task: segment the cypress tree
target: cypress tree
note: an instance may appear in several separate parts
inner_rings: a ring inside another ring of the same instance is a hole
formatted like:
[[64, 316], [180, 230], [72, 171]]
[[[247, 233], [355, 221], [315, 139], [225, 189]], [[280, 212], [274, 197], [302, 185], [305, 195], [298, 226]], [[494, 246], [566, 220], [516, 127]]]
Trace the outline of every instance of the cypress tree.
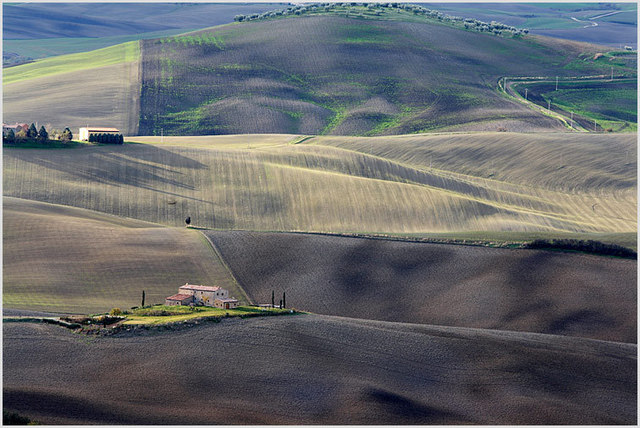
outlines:
[[275, 307], [275, 299], [274, 290], [272, 290], [272, 294], [271, 299], [272, 307]]
[[43, 143], [47, 142], [48, 138], [48, 133], [43, 125], [40, 129], [37, 136], [37, 140], [41, 143]]
[[38, 133], [37, 131], [34, 123], [32, 123], [28, 129], [27, 132], [27, 138], [32, 139], [38, 138], [37, 137]]
[[145, 302], [145, 292], [143, 289], [142, 294], [142, 302], [141, 307], [144, 308]]
[[13, 129], [9, 129], [5, 138], [7, 143], [11, 144], [15, 142], [16, 139], [15, 134]]
[[286, 292], [283, 292], [282, 305], [283, 308], [286, 308]]

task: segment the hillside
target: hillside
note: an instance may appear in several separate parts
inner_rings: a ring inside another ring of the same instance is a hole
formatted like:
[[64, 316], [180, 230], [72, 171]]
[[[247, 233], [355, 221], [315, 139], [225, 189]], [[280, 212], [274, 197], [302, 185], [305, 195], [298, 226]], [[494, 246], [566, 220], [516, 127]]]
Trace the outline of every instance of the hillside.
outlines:
[[[496, 83], [501, 76], [574, 76], [603, 74], [609, 71], [608, 65], [593, 60], [594, 53], [607, 51], [605, 47], [531, 36], [508, 37], [468, 30], [429, 18], [416, 17], [409, 12], [386, 11], [379, 16], [364, 14], [362, 7], [349, 7], [346, 11], [258, 20], [214, 28], [179, 36], [144, 41], [142, 45], [142, 85], [140, 134], [148, 135], [188, 135], [250, 133], [283, 133], [361, 135], [401, 134], [439, 130], [518, 131], [562, 130], [560, 123], [496, 92]], [[635, 67], [625, 67], [619, 71], [635, 76]]]
[[532, 250], [516, 250], [406, 242], [303, 234], [206, 231], [240, 284], [253, 301], [268, 303], [274, 290], [277, 304], [285, 290], [287, 306], [323, 314], [390, 321], [557, 334], [622, 342], [636, 342], [637, 261], [612, 258]]
[[3, 323], [3, 409], [16, 411], [44, 424], [277, 424], [281, 425], [328, 424], [596, 424], [635, 424], [637, 416], [637, 349], [634, 345], [534, 334], [400, 324], [311, 315], [229, 321], [177, 331], [158, 331], [117, 337], [84, 337], [55, 326], [21, 323]]
[[244, 297], [224, 266], [200, 234], [196, 231], [163, 227], [153, 224], [75, 208], [5, 197], [3, 201], [3, 308], [16, 308], [56, 312], [89, 313], [105, 312], [114, 307], [125, 309], [140, 305], [142, 290], [146, 292], [146, 303], [162, 303], [165, 297], [176, 293], [178, 287], [186, 282], [226, 286], [238, 298]]
[[[535, 231], [583, 233], [636, 233], [635, 145], [632, 136], [600, 135], [584, 140], [584, 155], [574, 149], [580, 143], [570, 134], [557, 134], [551, 138], [523, 134], [502, 139], [493, 134], [461, 134], [442, 141], [442, 136], [400, 137], [357, 140], [349, 147], [333, 147], [342, 144], [333, 138], [301, 141], [300, 137], [289, 135], [166, 138], [166, 143], [132, 144], [60, 150], [4, 148], [4, 192], [8, 196], [74, 206], [171, 226], [181, 226], [188, 215], [197, 227], [257, 230], [404, 233], [495, 231]], [[588, 169], [580, 164], [588, 152], [601, 155], [590, 159]], [[497, 153], [495, 163], [507, 159], [503, 167], [492, 167], [492, 153]], [[504, 181], [489, 176], [495, 170]], [[541, 174], [534, 166], [546, 164]], [[369, 155], [369, 150], [380, 150], [379, 155]], [[540, 151], [528, 150], [528, 146], [544, 148]], [[436, 163], [429, 168], [431, 153]], [[628, 150], [629, 162], [621, 154]]]
[[87, 125], [116, 127], [126, 134], [134, 134], [138, 133], [140, 75], [139, 64], [140, 55], [139, 42], [134, 41], [93, 51], [59, 56], [6, 69], [3, 73], [3, 122], [8, 123], [37, 122], [48, 129], [70, 127], [75, 135], [79, 128]]
[[[378, 11], [360, 6], [341, 6], [332, 11], [248, 21], [213, 27], [180, 36], [169, 36], [141, 41], [140, 62], [121, 58], [116, 66], [102, 67], [102, 51], [81, 52], [83, 69], [67, 69], [65, 73], [29, 78], [33, 68], [49, 67], [49, 63], [39, 61], [6, 69], [7, 73], [20, 76], [19, 82], [7, 77], [3, 82], [5, 122], [32, 121], [55, 127], [97, 125], [120, 127], [127, 135], [188, 135], [272, 133], [356, 135], [382, 135], [442, 131], [493, 131], [502, 130], [532, 132], [565, 129], [562, 123], [496, 91], [498, 79], [505, 76], [577, 76], [609, 74], [610, 63], [594, 59], [597, 53], [607, 53], [608, 47], [521, 34], [481, 32], [438, 18], [414, 14], [407, 10], [388, 8]], [[637, 66], [616, 64], [616, 75], [635, 77]], [[88, 50], [97, 39], [85, 44]], [[107, 49], [124, 49], [117, 45]], [[37, 48], [46, 48], [48, 41]]]

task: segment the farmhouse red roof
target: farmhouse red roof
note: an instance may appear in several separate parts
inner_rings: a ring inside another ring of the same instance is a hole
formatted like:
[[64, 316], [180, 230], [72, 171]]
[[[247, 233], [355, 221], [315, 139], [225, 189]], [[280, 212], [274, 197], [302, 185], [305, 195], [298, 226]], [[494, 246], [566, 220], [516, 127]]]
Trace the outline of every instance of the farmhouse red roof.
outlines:
[[220, 287], [214, 286], [215, 287], [198, 285], [197, 285], [186, 284], [178, 288], [183, 289], [199, 291], [217, 291], [221, 289]]
[[166, 300], [176, 300], [181, 301], [191, 299], [194, 297], [192, 295], [182, 294], [177, 294], [166, 298]]

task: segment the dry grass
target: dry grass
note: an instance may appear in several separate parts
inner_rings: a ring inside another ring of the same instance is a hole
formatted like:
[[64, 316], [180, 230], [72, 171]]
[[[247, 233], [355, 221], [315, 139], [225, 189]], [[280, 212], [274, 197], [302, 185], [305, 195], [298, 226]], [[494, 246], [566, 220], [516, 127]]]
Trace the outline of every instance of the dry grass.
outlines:
[[3, 205], [3, 307], [75, 313], [94, 313], [107, 311], [114, 306], [124, 310], [140, 304], [142, 290], [146, 291], [146, 304], [163, 303], [165, 297], [176, 293], [178, 287], [186, 282], [209, 285], [219, 285], [231, 290], [231, 294], [238, 298], [244, 298], [243, 294], [207, 243], [197, 231], [164, 227], [144, 222], [111, 216], [85, 210], [5, 197]]
[[[102, 61], [100, 56], [88, 58], [92, 61], [86, 69], [82, 67], [82, 61], [70, 65], [58, 64], [54, 67], [37, 68], [30, 73], [28, 68], [25, 72], [29, 79], [20, 77], [21, 67], [35, 67], [39, 62], [11, 68], [15, 76], [3, 85], [3, 121], [8, 123], [19, 122], [37, 122], [48, 129], [70, 127], [73, 133], [77, 133], [79, 127], [92, 126], [115, 126], [127, 135], [137, 133], [140, 110], [140, 81], [138, 56], [123, 48], [119, 55], [115, 54], [107, 57], [108, 61]], [[64, 56], [41, 61], [45, 64], [55, 59], [59, 61]], [[89, 54], [76, 54], [81, 58]]]
[[322, 314], [412, 323], [548, 333], [624, 342], [635, 342], [637, 337], [636, 292], [637, 261], [605, 257], [532, 250], [517, 250], [379, 240], [304, 234], [206, 231], [239, 282], [254, 302], [269, 303], [273, 289], [277, 299], [286, 291], [287, 306]]
[[310, 315], [290, 317], [267, 317], [232, 321], [175, 331], [156, 331], [116, 337], [85, 337], [56, 326], [6, 322], [3, 327], [3, 364], [3, 401], [4, 407], [46, 424], [205, 425], [409, 424], [552, 425], [558, 424], [589, 425], [635, 424], [637, 416], [637, 347], [632, 345], [547, 335], [412, 325]]
[[[501, 140], [501, 134], [463, 134], [450, 137], [384, 137], [358, 140], [324, 137], [291, 144], [303, 138], [285, 135], [270, 136], [265, 140], [258, 136], [188, 137], [169, 137], [164, 144], [131, 144], [120, 147], [96, 147], [61, 151], [4, 149], [4, 187], [6, 195], [78, 207], [180, 227], [188, 215], [196, 226], [226, 229], [409, 233], [483, 231], [529, 231], [595, 233], [636, 232], [635, 162], [625, 163], [619, 155], [628, 149], [631, 157], [635, 152], [630, 137], [608, 136], [583, 144], [586, 155], [575, 154], [581, 146], [570, 133], [547, 136], [515, 135]], [[543, 151], [523, 150], [530, 145], [543, 147]], [[496, 177], [487, 178], [488, 172], [496, 170]], [[429, 166], [433, 147], [433, 168]], [[599, 144], [609, 150], [596, 149]]]

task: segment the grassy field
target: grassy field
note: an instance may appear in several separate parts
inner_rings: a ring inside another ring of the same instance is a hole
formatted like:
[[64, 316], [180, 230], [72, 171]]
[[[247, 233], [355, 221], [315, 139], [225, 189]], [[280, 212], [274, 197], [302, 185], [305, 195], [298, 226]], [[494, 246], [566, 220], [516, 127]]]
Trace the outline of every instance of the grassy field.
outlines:
[[[180, 36], [144, 41], [142, 45], [143, 68], [140, 133], [144, 135], [190, 134], [279, 133], [356, 135], [398, 134], [442, 130], [496, 131], [502, 128], [515, 131], [562, 129], [558, 122], [503, 97], [494, 90], [496, 80], [505, 75], [549, 75], [572, 76], [600, 73], [604, 65], [589, 59], [604, 47], [535, 37], [512, 38], [466, 30], [401, 11], [365, 18], [359, 16], [317, 12], [310, 15], [247, 22], [208, 29]], [[630, 66], [624, 69], [633, 74], [636, 69]]]
[[56, 57], [43, 59], [32, 63], [9, 68], [3, 71], [3, 86], [13, 83], [58, 74], [68, 73], [82, 70], [86, 72], [91, 69], [103, 67], [116, 64], [133, 62], [138, 61], [140, 56], [139, 41], [132, 41], [126, 43], [86, 52], [58, 56]]
[[446, 425], [474, 424], [481, 425], [555, 424], [588, 425], [635, 424], [637, 416], [637, 349], [635, 345], [535, 334], [390, 323], [311, 315], [230, 320], [183, 330], [105, 337], [86, 337], [57, 326], [25, 323], [6, 323], [3, 327], [3, 407], [45, 424], [117, 424], [128, 425], [161, 424], [188, 425], [236, 424], [249, 425], [365, 424]]
[[[160, 325], [198, 319], [234, 317], [274, 314], [284, 314], [291, 313], [289, 309], [270, 308], [260, 309], [254, 307], [240, 306], [234, 309], [225, 309], [210, 307], [194, 307], [196, 308], [158, 305], [149, 308], [135, 309], [126, 314], [126, 319], [123, 324], [126, 325]], [[157, 312], [166, 312], [171, 313], [168, 315], [156, 315]]]
[[154, 224], [74, 208], [4, 197], [3, 204], [3, 307], [57, 312], [84, 313], [97, 313], [107, 311], [114, 307], [124, 310], [141, 303], [141, 293], [145, 290], [147, 304], [164, 302], [164, 298], [177, 293], [178, 287], [187, 282], [208, 285], [219, 285], [230, 290], [232, 295], [246, 302], [244, 295], [202, 235], [198, 231], [162, 227]]
[[[558, 90], [555, 90], [555, 81], [529, 82], [516, 83], [510, 86], [524, 98], [526, 87], [528, 100], [546, 108], [551, 101], [552, 111], [558, 111], [567, 117], [571, 117], [571, 112], [574, 112], [574, 120], [585, 129], [602, 131], [607, 130], [618, 132], [637, 132], [637, 79], [617, 79], [611, 82], [607, 81], [564, 81], [558, 83]], [[594, 119], [598, 122], [594, 126]]]
[[635, 141], [632, 135], [596, 135], [586, 138], [571, 134], [537, 135], [500, 133], [366, 138], [327, 137], [306, 139], [293, 135], [270, 136], [262, 142], [259, 136], [201, 137], [192, 147], [189, 136], [163, 143], [92, 147], [70, 150], [4, 149], [4, 192], [9, 196], [74, 206], [179, 227], [189, 215], [194, 226], [223, 229], [390, 233], [509, 232], [634, 233], [636, 229]]
[[274, 289], [276, 296], [286, 292], [287, 306], [322, 314], [400, 322], [534, 332], [634, 343], [637, 337], [636, 292], [637, 261], [589, 255], [532, 250], [517, 250], [423, 243], [416, 243], [304, 234], [206, 231], [234, 275], [253, 301], [268, 302]]

